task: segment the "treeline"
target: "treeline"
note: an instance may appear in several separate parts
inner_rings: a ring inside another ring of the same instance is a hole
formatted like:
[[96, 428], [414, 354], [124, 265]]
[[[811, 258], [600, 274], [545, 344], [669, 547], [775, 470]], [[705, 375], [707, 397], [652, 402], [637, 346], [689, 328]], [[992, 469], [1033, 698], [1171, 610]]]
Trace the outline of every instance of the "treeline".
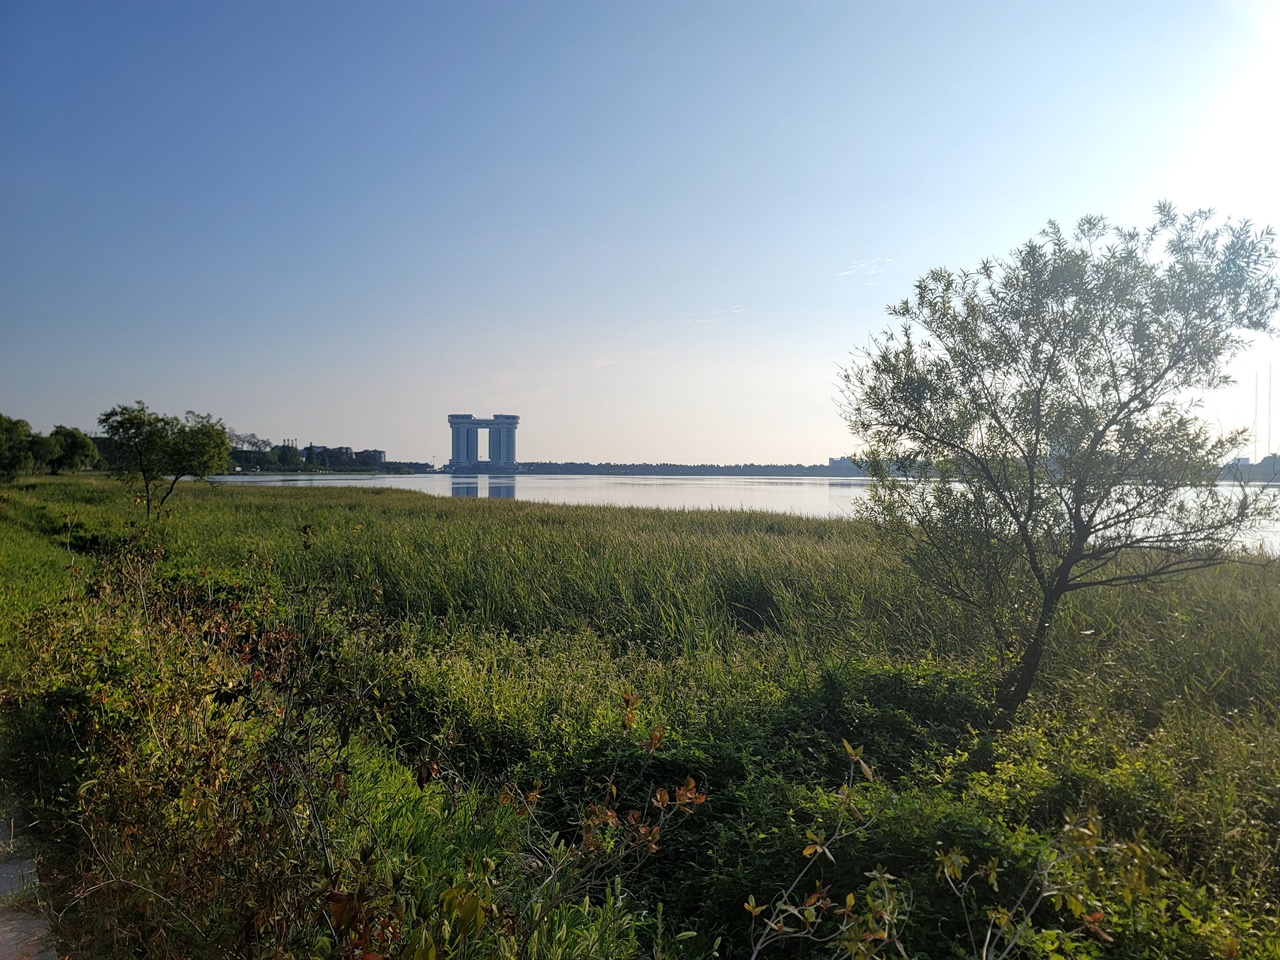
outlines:
[[229, 430], [232, 447], [230, 455], [232, 464], [242, 472], [284, 473], [317, 471], [368, 472], [407, 474], [434, 472], [432, 463], [405, 461], [387, 461], [383, 451], [373, 450], [354, 451], [348, 447], [330, 447], [312, 444], [301, 448], [289, 440], [277, 445], [250, 434], [240, 434]]
[[58, 425], [47, 435], [34, 432], [27, 421], [8, 417], [0, 413], [0, 478], [11, 480], [21, 474], [49, 473], [54, 475], [84, 469], [97, 463], [100, 457], [98, 448], [90, 437], [76, 428]]
[[[276, 444], [255, 434], [236, 432], [211, 415], [188, 411], [184, 418], [157, 413], [140, 401], [132, 405], [119, 405], [98, 417], [99, 433], [93, 437], [76, 428], [58, 425], [47, 436], [34, 431], [28, 421], [0, 415], [0, 480], [11, 481], [21, 475], [54, 474], [95, 468], [130, 474], [208, 476], [228, 471], [270, 472], [343, 471], [405, 474], [433, 472], [431, 463], [387, 461], [384, 452], [309, 444], [300, 450], [295, 439]], [[200, 464], [196, 475], [184, 469], [194, 463]]]
[[231, 460], [235, 467], [244, 472], [301, 472], [314, 471], [373, 472], [402, 474], [434, 472], [434, 467], [431, 463], [390, 461], [386, 460], [384, 451], [373, 449], [355, 451], [349, 446], [327, 446], [310, 443], [304, 447], [299, 447], [297, 440], [285, 440], [277, 445], [252, 433], [241, 433], [228, 429], [228, 435], [231, 445]]
[[228, 429], [228, 436], [231, 446], [230, 459], [234, 466], [246, 471], [286, 472], [305, 469], [306, 465], [295, 443], [287, 441], [274, 445], [269, 439], [261, 438], [252, 433], [241, 433]]
[[0, 479], [10, 481], [23, 474], [72, 472], [101, 464], [123, 479], [137, 482], [139, 498], [149, 517], [154, 507], [162, 507], [183, 477], [204, 478], [223, 472], [229, 464], [231, 444], [224, 422], [212, 416], [189, 411], [181, 418], [152, 411], [142, 401], [114, 406], [97, 419], [102, 434], [94, 439], [77, 429], [59, 425], [47, 436], [34, 432], [27, 421], [0, 415]]

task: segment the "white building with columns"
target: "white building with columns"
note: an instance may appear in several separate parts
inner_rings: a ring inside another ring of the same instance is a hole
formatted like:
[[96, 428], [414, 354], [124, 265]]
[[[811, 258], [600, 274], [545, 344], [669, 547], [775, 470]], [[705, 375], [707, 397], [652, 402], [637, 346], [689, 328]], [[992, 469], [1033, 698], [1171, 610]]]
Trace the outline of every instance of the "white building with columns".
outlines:
[[[513, 415], [495, 415], [489, 419], [478, 419], [470, 414], [449, 414], [448, 420], [452, 432], [450, 469], [468, 469], [483, 465], [489, 468], [515, 469], [516, 461], [516, 449], [515, 436], [520, 417]], [[489, 461], [481, 461], [479, 455], [479, 430], [488, 431]]]

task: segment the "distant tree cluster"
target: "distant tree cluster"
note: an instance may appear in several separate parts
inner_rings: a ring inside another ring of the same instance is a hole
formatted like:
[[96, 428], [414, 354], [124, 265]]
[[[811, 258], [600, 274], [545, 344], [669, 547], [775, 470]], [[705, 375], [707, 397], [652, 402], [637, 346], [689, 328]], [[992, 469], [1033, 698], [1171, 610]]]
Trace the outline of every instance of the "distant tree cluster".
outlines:
[[99, 453], [92, 439], [78, 429], [57, 425], [47, 436], [33, 431], [28, 421], [0, 415], [0, 478], [11, 480], [22, 474], [74, 472], [91, 466], [99, 460]]
[[231, 447], [230, 456], [232, 464], [240, 470], [259, 472], [295, 471], [304, 466], [295, 441], [287, 440], [275, 445], [270, 439], [260, 437], [254, 433], [242, 433], [229, 428], [227, 432]]
[[327, 446], [316, 444], [299, 447], [297, 439], [286, 439], [278, 444], [252, 433], [241, 433], [230, 428], [227, 432], [231, 445], [231, 462], [237, 470], [247, 472], [284, 472], [335, 471], [392, 473], [403, 474], [431, 472], [434, 468], [431, 463], [387, 461], [385, 451], [370, 449], [357, 451], [347, 446]]
[[227, 434], [232, 451], [263, 453], [272, 450], [271, 440], [258, 437], [255, 433], [240, 433], [228, 427]]
[[348, 446], [329, 447], [310, 443], [303, 453], [306, 465], [331, 470], [349, 470], [380, 469], [385, 463], [385, 452], [373, 449], [357, 451]]

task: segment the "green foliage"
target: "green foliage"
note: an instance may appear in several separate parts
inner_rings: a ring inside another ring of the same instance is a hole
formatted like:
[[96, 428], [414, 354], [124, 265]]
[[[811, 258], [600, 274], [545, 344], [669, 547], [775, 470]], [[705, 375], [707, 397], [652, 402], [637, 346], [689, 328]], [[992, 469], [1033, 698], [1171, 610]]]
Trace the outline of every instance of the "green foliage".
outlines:
[[210, 415], [188, 411], [184, 419], [151, 412], [141, 400], [133, 405], [119, 405], [102, 414], [99, 423], [109, 444], [109, 456], [113, 469], [122, 477], [138, 480], [142, 486], [141, 498], [149, 519], [153, 508], [153, 494], [163, 489], [155, 506], [162, 507], [183, 477], [203, 478], [224, 470], [230, 455], [230, 443], [224, 424]]
[[51, 474], [56, 475], [64, 471], [74, 472], [92, 466], [99, 458], [99, 453], [91, 438], [78, 429], [57, 425], [49, 436], [51, 451], [47, 461]]
[[[973, 955], [988, 931], [1017, 957], [1276, 957], [1280, 830], [1280, 664], [1272, 624], [1280, 620], [1280, 583], [1275, 566], [1202, 569], [1171, 588], [1076, 594], [1065, 603], [1026, 722], [1005, 730], [993, 701], [999, 650], [916, 594], [898, 559], [861, 524], [731, 513], [672, 513], [439, 500], [398, 491], [193, 488], [182, 509], [139, 525], [115, 485], [85, 477], [27, 479], [0, 494], [0, 578], [9, 634], [0, 634], [0, 720], [7, 787], [44, 839], [42, 886], [52, 899], [64, 948], [79, 956], [596, 958], [902, 955], [918, 959]], [[792, 928], [762, 939], [766, 920]]]
[[876, 482], [868, 507], [918, 576], [944, 596], [992, 614], [991, 625], [1016, 662], [1000, 695], [1010, 711], [1026, 699], [1041, 662], [1046, 634], [1065, 595], [1087, 588], [1145, 583], [1229, 560], [1241, 533], [1275, 513], [1275, 496], [1243, 488], [1233, 492], [1216, 484], [1219, 467], [1244, 440], [1244, 430], [1219, 434], [1194, 413], [1194, 399], [1229, 382], [1225, 370], [1251, 332], [1270, 333], [1280, 299], [1273, 235], [1243, 222], [1218, 226], [1204, 210], [1180, 218], [1164, 203], [1149, 231], [1111, 230], [1103, 218], [1084, 218], [1070, 239], [1054, 223], [1005, 262], [988, 260], [973, 274], [936, 270], [917, 281], [915, 297], [888, 309], [903, 324], [900, 332], [888, 331], [843, 375], [850, 427], [862, 446], [860, 458]]
[[76, 471], [92, 465], [98, 458], [98, 451], [92, 440], [79, 430], [59, 425], [47, 437], [32, 431], [28, 422], [0, 415], [0, 479], [12, 480], [20, 474], [47, 471], [55, 475], [63, 471]]
[[11, 480], [19, 474], [28, 472], [33, 468], [34, 460], [32, 452], [33, 434], [29, 423], [24, 420], [11, 418], [0, 414], [0, 479]]

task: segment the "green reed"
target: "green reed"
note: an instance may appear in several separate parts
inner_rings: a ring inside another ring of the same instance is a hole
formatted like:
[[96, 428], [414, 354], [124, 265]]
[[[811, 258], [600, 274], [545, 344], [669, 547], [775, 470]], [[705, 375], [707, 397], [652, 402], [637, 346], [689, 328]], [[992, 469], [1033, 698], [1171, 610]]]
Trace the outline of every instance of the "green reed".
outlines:
[[[4, 643], [4, 698], [14, 732], [30, 707], [47, 724], [111, 692], [101, 712], [111, 749], [80, 759], [112, 778], [115, 793], [88, 787], [79, 802], [94, 828], [110, 832], [114, 809], [155, 825], [153, 864], [120, 850], [108, 867], [185, 884], [182, 858], [207, 866], [211, 891], [230, 853], [189, 856], [163, 825], [176, 819], [198, 839], [213, 829], [177, 801], [207, 777], [200, 749], [220, 756], [248, 822], [278, 841], [279, 818], [261, 803], [257, 743], [292, 716], [284, 703], [306, 702], [293, 743], [312, 743], [323, 760], [302, 786], [333, 790], [327, 776], [344, 776], [350, 798], [330, 801], [325, 867], [295, 865], [277, 849], [235, 848], [244, 886], [210, 902], [208, 924], [231, 924], [250, 889], [282, 890], [274, 870], [286, 870], [295, 907], [324, 890], [324, 870], [375, 890], [367, 909], [418, 911], [414, 936], [441, 937], [441, 897], [491, 896], [493, 905], [535, 902], [544, 879], [527, 865], [560, 863], [565, 924], [587, 895], [581, 944], [607, 934], [618, 956], [710, 956], [717, 936], [727, 957], [745, 948], [747, 894], [766, 899], [794, 875], [807, 830], [821, 829], [847, 766], [840, 740], [863, 745], [877, 777], [858, 796], [866, 824], [822, 876], [851, 890], [882, 865], [916, 893], [912, 955], [949, 955], [960, 934], [957, 905], [936, 875], [934, 852], [961, 848], [977, 862], [998, 857], [1017, 883], [1067, 818], [1095, 808], [1112, 834], [1153, 844], [1152, 892], [1127, 903], [1123, 883], [1103, 898], [1118, 957], [1273, 954], [1280, 886], [1280, 575], [1275, 566], [1228, 565], [1169, 584], [1073, 596], [1056, 627], [1040, 687], [1012, 730], [996, 725], [989, 695], [1002, 662], [980, 620], [921, 591], [867, 525], [742, 511], [669, 511], [442, 499], [399, 490], [183, 486], [169, 510], [149, 525], [114, 480], [46, 479], [0, 490], [0, 603], [12, 628]], [[672, 785], [692, 775], [709, 798], [641, 869], [581, 876], [583, 806], [607, 784]], [[211, 624], [243, 621], [253, 609], [255, 651], [279, 635], [307, 640], [294, 654], [303, 687], [287, 694], [257, 678]], [[509, 785], [541, 788], [540, 834], [500, 801]], [[196, 752], [164, 759], [130, 743], [158, 733]], [[421, 793], [415, 774], [429, 760], [448, 771]], [[1046, 907], [1038, 926], [1068, 930], [1072, 917]], [[18, 752], [38, 771], [48, 749], [35, 740]], [[663, 948], [662, 925], [699, 934]], [[89, 584], [96, 567], [114, 576], [115, 593]], [[474, 956], [501, 956], [496, 923], [485, 948]], [[49, 736], [63, 750], [85, 741]], [[145, 577], [136, 557], [156, 557]], [[77, 797], [72, 767], [64, 797]], [[641, 746], [660, 731], [660, 750]]]

